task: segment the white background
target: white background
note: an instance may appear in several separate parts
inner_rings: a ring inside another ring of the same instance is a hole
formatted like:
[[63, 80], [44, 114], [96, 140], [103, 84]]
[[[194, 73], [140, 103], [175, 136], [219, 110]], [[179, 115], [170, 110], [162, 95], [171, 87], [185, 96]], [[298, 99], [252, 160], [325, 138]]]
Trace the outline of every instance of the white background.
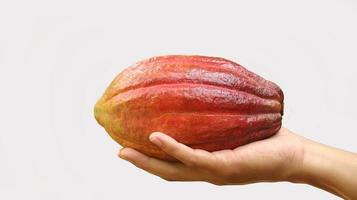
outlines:
[[80, 199], [206, 199], [337, 199], [332, 195], [309, 186], [286, 183], [266, 183], [243, 186], [233, 186], [219, 187], [204, 183], [169, 183], [147, 173], [116, 157], [119, 147], [93, 119], [93, 105], [117, 73], [137, 61], [151, 56], [167, 54], [198, 54], [224, 57], [238, 62], [262, 76], [279, 84], [283, 89], [286, 95], [284, 125], [302, 135], [323, 143], [356, 152], [357, 92], [357, 0], [279, 1], [118, 1], [81, 1], [77, 0], [49, 1], [1, 0], [0, 5], [0, 92], [0, 199], [8, 200], [17, 199], [55, 200]]

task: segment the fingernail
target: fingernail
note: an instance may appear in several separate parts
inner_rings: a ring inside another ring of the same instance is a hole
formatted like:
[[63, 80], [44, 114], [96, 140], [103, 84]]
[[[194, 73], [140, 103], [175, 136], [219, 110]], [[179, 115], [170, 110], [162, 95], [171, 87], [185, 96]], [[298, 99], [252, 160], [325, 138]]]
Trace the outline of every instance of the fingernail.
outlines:
[[161, 146], [162, 144], [161, 140], [160, 139], [157, 135], [159, 133], [152, 133], [149, 138], [149, 140], [153, 143], [158, 146]]
[[119, 152], [119, 157], [125, 160], [127, 160], [127, 158], [125, 154], [124, 152], [123, 154], [123, 150], [122, 148]]

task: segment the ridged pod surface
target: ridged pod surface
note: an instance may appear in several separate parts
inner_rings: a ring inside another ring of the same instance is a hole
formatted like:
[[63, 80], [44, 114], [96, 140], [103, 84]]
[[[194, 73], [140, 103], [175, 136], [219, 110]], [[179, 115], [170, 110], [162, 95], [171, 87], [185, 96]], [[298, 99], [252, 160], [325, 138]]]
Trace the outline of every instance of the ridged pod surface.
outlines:
[[137, 63], [121, 72], [111, 83], [95, 106], [94, 112], [96, 120], [102, 125], [112, 138], [124, 147], [131, 147], [151, 156], [166, 160], [174, 160], [149, 141], [148, 137], [152, 132], [159, 131], [169, 135], [178, 141], [193, 148], [214, 151], [226, 149], [232, 149], [245, 144], [272, 136], [280, 129], [283, 112], [283, 91], [275, 84], [266, 80], [236, 63], [222, 58], [202, 56], [173, 55], [150, 58]]

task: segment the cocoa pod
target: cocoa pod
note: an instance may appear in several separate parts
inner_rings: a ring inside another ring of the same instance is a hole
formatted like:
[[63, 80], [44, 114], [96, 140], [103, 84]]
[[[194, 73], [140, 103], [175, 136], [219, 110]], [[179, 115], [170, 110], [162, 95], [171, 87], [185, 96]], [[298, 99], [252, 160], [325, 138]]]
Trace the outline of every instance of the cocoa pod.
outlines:
[[130, 147], [150, 156], [166, 160], [174, 160], [149, 141], [148, 137], [152, 132], [159, 131], [169, 135], [178, 141], [193, 148], [203, 149], [211, 152], [226, 149], [232, 149], [245, 144], [270, 137], [280, 129], [283, 112], [283, 92], [275, 83], [266, 80], [236, 63], [222, 58], [202, 56], [170, 55], [150, 58], [139, 62], [121, 72], [111, 83], [97, 103], [94, 110], [96, 120], [102, 125], [112, 138], [124, 147]]

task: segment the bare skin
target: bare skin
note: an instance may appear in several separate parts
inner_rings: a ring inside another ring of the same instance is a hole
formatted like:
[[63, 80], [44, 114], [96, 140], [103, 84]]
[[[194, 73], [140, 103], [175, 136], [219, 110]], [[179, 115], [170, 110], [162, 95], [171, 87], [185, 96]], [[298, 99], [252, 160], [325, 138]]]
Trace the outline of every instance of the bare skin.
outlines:
[[297, 135], [283, 127], [277, 134], [270, 138], [245, 145], [232, 150], [224, 150], [211, 153], [203, 150], [193, 149], [183, 144], [179, 143], [172, 138], [162, 133], [154, 133], [150, 135], [150, 140], [168, 154], [180, 161], [175, 163], [164, 161], [147, 156], [131, 148], [124, 148], [120, 150], [119, 156], [146, 171], [169, 181], [203, 181], [218, 185], [246, 184], [260, 182], [270, 182], [287, 181], [295, 183], [303, 183], [311, 185], [327, 191], [346, 199], [357, 199], [357, 154], [337, 149], [320, 144]]

